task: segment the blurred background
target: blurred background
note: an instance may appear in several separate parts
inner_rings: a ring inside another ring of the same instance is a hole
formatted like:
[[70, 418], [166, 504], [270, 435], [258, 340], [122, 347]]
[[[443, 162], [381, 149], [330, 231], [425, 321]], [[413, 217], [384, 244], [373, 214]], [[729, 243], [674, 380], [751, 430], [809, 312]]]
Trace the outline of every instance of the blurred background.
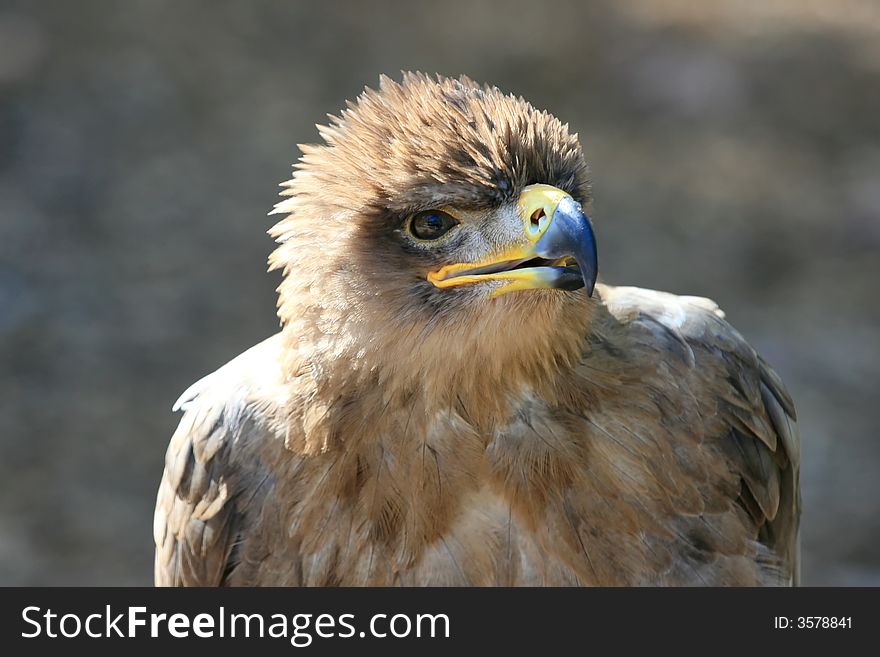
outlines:
[[579, 132], [593, 170], [596, 224], [604, 280], [711, 297], [785, 379], [798, 405], [803, 441], [803, 582], [815, 585], [880, 585], [880, 402], [880, 302], [880, 3], [866, 0], [695, 3], [686, 0], [581, 2], [338, 2], [0, 1], [0, 585], [149, 584], [152, 580], [152, 511], [167, 442], [177, 422], [170, 405], [189, 384], [277, 329], [274, 305], [277, 276], [265, 273], [270, 209], [302, 142], [317, 141], [315, 126], [385, 72], [398, 78], [402, 68], [469, 76], [521, 95], [557, 115]]

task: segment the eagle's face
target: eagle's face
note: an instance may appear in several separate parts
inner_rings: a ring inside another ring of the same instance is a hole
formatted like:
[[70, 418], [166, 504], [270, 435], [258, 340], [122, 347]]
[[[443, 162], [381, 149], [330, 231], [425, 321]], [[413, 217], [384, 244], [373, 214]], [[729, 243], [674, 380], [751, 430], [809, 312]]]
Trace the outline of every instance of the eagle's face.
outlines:
[[449, 298], [451, 304], [456, 299], [455, 288], [467, 290], [470, 297], [489, 299], [508, 293], [539, 289], [575, 290], [585, 286], [591, 295], [596, 276], [596, 248], [591, 226], [580, 205], [568, 194], [554, 186], [538, 183], [526, 186], [515, 200], [482, 210], [448, 205], [418, 211], [410, 215], [397, 230], [405, 249], [413, 254], [415, 273], [436, 288], [448, 292], [436, 296]]
[[[302, 147], [304, 154], [275, 211], [289, 215], [271, 231], [281, 244], [271, 260], [274, 267], [284, 267], [279, 313], [287, 326], [306, 315], [327, 343], [344, 334], [349, 343], [360, 343], [362, 354], [370, 345], [389, 351], [389, 337], [399, 342], [411, 339], [410, 352], [477, 353], [470, 337], [479, 334], [485, 343], [496, 329], [509, 331], [540, 316], [555, 322], [565, 305], [590, 296], [596, 277], [596, 247], [591, 225], [581, 206], [589, 200], [586, 167], [578, 140], [557, 120], [520, 99], [471, 82], [407, 74], [400, 85], [383, 78], [379, 91], [368, 90], [328, 126], [319, 128], [325, 145]], [[442, 328], [431, 347], [425, 347], [432, 328]]]

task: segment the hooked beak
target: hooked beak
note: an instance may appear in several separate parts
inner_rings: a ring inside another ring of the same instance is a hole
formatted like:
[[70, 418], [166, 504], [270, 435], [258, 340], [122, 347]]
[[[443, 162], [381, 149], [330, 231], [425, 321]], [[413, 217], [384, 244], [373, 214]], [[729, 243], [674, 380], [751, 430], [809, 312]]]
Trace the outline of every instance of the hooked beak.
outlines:
[[492, 297], [512, 291], [541, 288], [575, 290], [585, 286], [588, 295], [592, 295], [597, 275], [597, 256], [595, 238], [588, 218], [574, 199], [560, 189], [548, 185], [536, 184], [525, 187], [518, 201], [518, 211], [523, 224], [523, 238], [503, 251], [477, 263], [460, 263], [448, 265], [428, 274], [427, 279], [438, 288], [443, 288], [484, 281], [496, 280], [506, 282], [493, 290]]

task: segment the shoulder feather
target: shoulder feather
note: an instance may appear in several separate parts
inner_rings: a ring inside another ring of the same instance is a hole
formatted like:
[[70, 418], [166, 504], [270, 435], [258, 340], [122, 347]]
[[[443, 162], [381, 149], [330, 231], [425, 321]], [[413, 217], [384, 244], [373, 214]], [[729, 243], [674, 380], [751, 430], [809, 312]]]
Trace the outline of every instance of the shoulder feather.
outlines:
[[223, 584], [236, 563], [235, 553], [249, 509], [261, 500], [273, 483], [252, 453], [257, 444], [269, 434], [256, 420], [254, 408], [265, 408], [259, 404], [261, 378], [272, 380], [271, 353], [274, 346], [270, 338], [189, 387], [173, 407], [185, 412], [167, 448], [164, 473], [159, 489], [154, 517], [155, 565], [155, 584], [161, 586], [214, 586]]

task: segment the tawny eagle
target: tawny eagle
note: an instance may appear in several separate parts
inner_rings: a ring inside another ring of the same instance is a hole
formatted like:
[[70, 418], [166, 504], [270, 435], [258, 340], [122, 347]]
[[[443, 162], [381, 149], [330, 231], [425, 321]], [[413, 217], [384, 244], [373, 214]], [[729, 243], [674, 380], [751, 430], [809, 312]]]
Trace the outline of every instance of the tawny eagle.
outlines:
[[518, 98], [468, 80], [405, 74], [400, 84], [384, 78], [319, 130], [324, 143], [306, 146], [274, 212], [285, 215], [269, 232], [278, 240], [269, 267], [282, 270], [278, 307], [282, 330], [191, 386], [174, 406], [185, 411], [168, 449], [155, 512], [155, 581], [161, 585], [736, 585], [792, 584], [798, 582], [799, 444], [793, 404], [780, 379], [708, 299], [598, 283], [594, 229], [584, 210], [590, 200], [587, 168], [577, 136], [557, 119]]

